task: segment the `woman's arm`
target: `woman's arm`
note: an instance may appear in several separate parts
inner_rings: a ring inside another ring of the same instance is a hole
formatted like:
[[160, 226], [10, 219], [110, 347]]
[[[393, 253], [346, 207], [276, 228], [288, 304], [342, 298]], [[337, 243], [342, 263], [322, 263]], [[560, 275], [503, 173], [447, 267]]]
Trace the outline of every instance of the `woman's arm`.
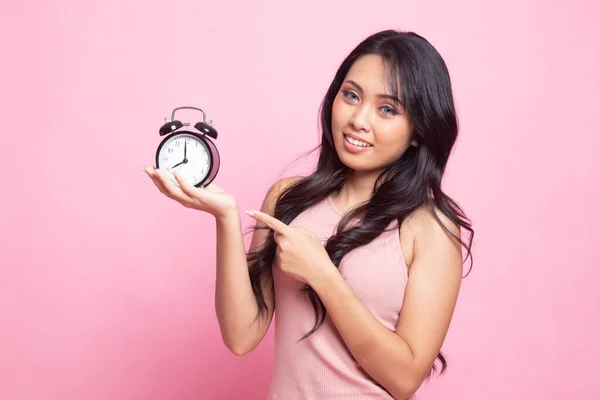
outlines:
[[[261, 288], [268, 310], [266, 318], [257, 318], [258, 306], [251, 286], [239, 212], [235, 199], [225, 190], [212, 183], [205, 188], [200, 189], [192, 186], [175, 172], [172, 174], [180, 185], [174, 185], [164, 172], [152, 166], [145, 166], [145, 171], [161, 193], [188, 208], [195, 209], [212, 214], [216, 218], [217, 243], [215, 307], [221, 333], [225, 345], [235, 354], [242, 355], [254, 349], [262, 339], [270, 326], [274, 309], [274, 290], [272, 280], [267, 279], [262, 282]], [[266, 195], [261, 210], [271, 216], [277, 200], [283, 190], [299, 177], [294, 177], [281, 180], [273, 185]], [[267, 230], [259, 230], [253, 235], [249, 250], [253, 251], [264, 243], [267, 237]]]
[[[258, 311], [258, 306], [251, 287], [244, 245], [239, 210], [235, 210], [216, 220], [217, 242], [217, 258], [215, 304], [216, 313], [224, 343], [234, 354], [243, 355], [253, 350], [260, 342], [267, 332], [273, 317], [274, 305], [274, 291], [272, 279], [264, 281], [261, 286], [268, 309], [267, 315], [263, 318], [256, 318]], [[276, 201], [283, 189], [297, 178], [287, 178], [279, 181], [272, 186], [265, 197], [261, 210], [272, 216]], [[263, 245], [269, 233], [265, 230], [254, 231], [249, 250], [252, 251]]]

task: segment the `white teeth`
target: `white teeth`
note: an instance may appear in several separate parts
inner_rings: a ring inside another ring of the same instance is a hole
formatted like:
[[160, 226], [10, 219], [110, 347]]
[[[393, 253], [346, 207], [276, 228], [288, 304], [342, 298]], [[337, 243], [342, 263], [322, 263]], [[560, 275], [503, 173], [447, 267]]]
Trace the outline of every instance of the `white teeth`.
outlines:
[[370, 147], [371, 145], [367, 143], [354, 139], [348, 136], [345, 136], [346, 140], [352, 144], [363, 147]]

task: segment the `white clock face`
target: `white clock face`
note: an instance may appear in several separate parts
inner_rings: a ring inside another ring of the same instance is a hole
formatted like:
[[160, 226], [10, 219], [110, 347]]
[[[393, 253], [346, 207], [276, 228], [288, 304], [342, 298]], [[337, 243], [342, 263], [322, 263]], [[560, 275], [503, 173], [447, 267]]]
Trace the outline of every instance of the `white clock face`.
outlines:
[[175, 171], [189, 183], [195, 185], [202, 181], [208, 174], [210, 170], [210, 155], [206, 146], [202, 141], [193, 135], [189, 134], [178, 134], [166, 140], [160, 150], [158, 157], [158, 168], [165, 172], [174, 184], [179, 185], [170, 171]]

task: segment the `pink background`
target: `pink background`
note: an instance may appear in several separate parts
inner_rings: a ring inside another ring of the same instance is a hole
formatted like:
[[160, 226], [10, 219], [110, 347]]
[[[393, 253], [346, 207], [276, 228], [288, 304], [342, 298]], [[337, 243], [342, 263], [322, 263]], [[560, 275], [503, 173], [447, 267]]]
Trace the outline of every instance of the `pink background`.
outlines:
[[[262, 399], [266, 393], [273, 361], [272, 332], [256, 351], [240, 359], [227, 351], [221, 341], [213, 308], [215, 245], [213, 218], [181, 207], [159, 194], [140, 168], [153, 162], [160, 125], [174, 107], [187, 104], [203, 107], [221, 135], [217, 142], [224, 162], [217, 181], [236, 196], [242, 209], [259, 207], [267, 187], [280, 176], [305, 171], [310, 161], [285, 167], [317, 143], [317, 108], [341, 59], [366, 35], [387, 27], [414, 30], [426, 36], [444, 56], [452, 74], [461, 123], [461, 138], [449, 165], [446, 187], [473, 219], [476, 231], [475, 266], [464, 284], [456, 314], [444, 348], [451, 366], [446, 376], [429, 381], [419, 392], [421, 399], [600, 399], [597, 377], [600, 290], [598, 226], [599, 163], [600, 95], [599, 5], [588, 1], [395, 1], [368, 3], [364, 1], [295, 2], [189, 1], [158, 2], [126, 1], [3, 1], [0, 7], [0, 111], [2, 119], [0, 227], [0, 396], [3, 400]], [[180, 118], [195, 122], [201, 114], [183, 113]]]

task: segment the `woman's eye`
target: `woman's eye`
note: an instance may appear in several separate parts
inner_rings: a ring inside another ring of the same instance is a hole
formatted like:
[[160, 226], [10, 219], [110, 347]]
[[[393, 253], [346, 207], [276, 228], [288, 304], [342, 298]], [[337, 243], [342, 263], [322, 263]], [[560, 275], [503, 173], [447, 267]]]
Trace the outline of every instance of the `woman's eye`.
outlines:
[[343, 95], [348, 99], [352, 101], [356, 101], [358, 100], [358, 96], [354, 93], [350, 91], [342, 91]]
[[382, 106], [381, 109], [385, 115], [389, 115], [391, 116], [399, 114], [394, 108], [387, 106]]

